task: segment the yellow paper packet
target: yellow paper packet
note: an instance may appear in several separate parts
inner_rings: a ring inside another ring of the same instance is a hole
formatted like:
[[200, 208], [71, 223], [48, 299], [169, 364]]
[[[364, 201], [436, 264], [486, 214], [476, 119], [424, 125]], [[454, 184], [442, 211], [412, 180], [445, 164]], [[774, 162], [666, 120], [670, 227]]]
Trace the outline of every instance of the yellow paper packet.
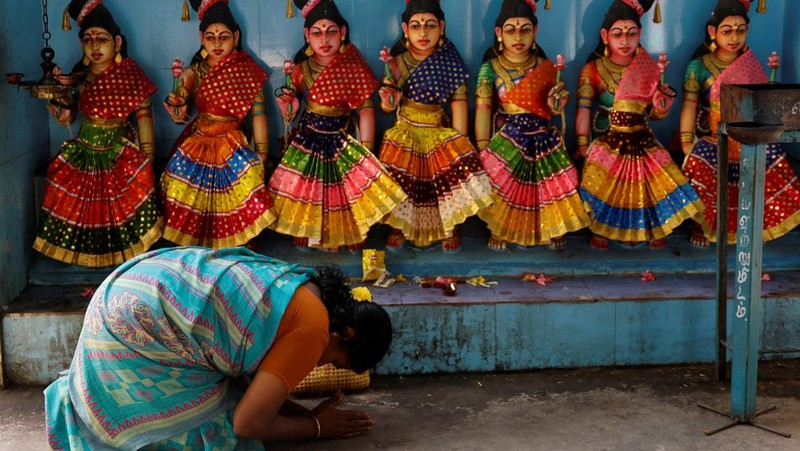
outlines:
[[362, 263], [363, 273], [362, 282], [377, 280], [386, 269], [385, 264], [385, 252], [383, 251], [372, 249], [364, 249], [362, 255]]

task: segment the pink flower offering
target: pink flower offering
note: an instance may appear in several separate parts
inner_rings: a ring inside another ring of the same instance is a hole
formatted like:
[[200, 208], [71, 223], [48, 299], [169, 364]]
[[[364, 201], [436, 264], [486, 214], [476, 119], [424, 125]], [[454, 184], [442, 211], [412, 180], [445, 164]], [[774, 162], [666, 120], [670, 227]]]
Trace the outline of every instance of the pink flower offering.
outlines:
[[283, 70], [284, 74], [289, 75], [293, 72], [295, 65], [292, 60], [287, 59], [284, 62]]
[[659, 57], [657, 65], [659, 69], [661, 74], [665, 73], [666, 69], [670, 62], [667, 58], [667, 54], [664, 52], [659, 53]]
[[532, 282], [536, 282], [538, 284], [543, 286], [547, 286], [548, 284], [552, 283], [553, 279], [549, 276], [543, 273], [538, 275], [531, 273], [527, 273], [523, 275], [523, 280]]
[[84, 289], [81, 294], [81, 296], [85, 298], [89, 298], [92, 297], [95, 292], [95, 289], [93, 288], [84, 288]]
[[183, 63], [181, 59], [177, 58], [172, 62], [172, 66], [171, 68], [173, 77], [178, 78], [182, 75], [183, 71]]
[[771, 281], [771, 278], [769, 274], [767, 273], [763, 273], [761, 279], [761, 281]]
[[656, 280], [656, 277], [651, 271], [647, 270], [643, 273], [641, 278], [642, 282], [648, 282]]
[[381, 49], [380, 54], [380, 60], [385, 63], [387, 63], [393, 59], [393, 58], [388, 47], [385, 46]]
[[557, 54], [556, 58], [556, 62], [554, 66], [556, 70], [564, 70], [566, 67], [566, 60], [565, 55], [561, 54]]
[[769, 68], [774, 70], [779, 68], [779, 56], [777, 52], [774, 51], [769, 55], [768, 60], [768, 66]]

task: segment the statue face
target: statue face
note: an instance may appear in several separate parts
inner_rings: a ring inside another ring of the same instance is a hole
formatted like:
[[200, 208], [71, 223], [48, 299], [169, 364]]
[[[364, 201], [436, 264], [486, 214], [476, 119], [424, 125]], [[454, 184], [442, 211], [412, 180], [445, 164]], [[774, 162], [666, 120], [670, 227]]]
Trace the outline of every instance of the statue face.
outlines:
[[502, 28], [496, 27], [495, 32], [497, 36], [502, 39], [504, 49], [503, 52], [506, 57], [512, 56], [527, 57], [535, 40], [538, 29], [529, 18], [523, 17], [510, 18], [505, 21]]
[[311, 28], [304, 29], [304, 33], [310, 46], [314, 51], [314, 57], [318, 59], [327, 59], [336, 55], [345, 37], [346, 27], [340, 27], [332, 21], [326, 19], [322, 19], [315, 22]]
[[408, 22], [402, 24], [404, 34], [407, 38], [409, 42], [409, 46], [418, 53], [426, 55], [432, 53], [437, 49], [440, 38], [443, 36], [445, 26], [444, 21], [439, 21], [433, 13], [419, 13], [413, 15]]
[[601, 29], [601, 37], [608, 47], [610, 57], [626, 58], [634, 56], [635, 52], [639, 45], [640, 41], [640, 29], [633, 20], [621, 20], [613, 23], [609, 30]]
[[239, 37], [239, 32], [233, 32], [225, 25], [221, 23], [214, 23], [208, 26], [206, 30], [200, 33], [201, 44], [208, 54], [206, 61], [212, 65], [230, 55], [237, 48]]
[[84, 55], [88, 58], [91, 66], [106, 66], [112, 63], [121, 43], [121, 38], [116, 39], [108, 32], [104, 29], [99, 27], [93, 27], [86, 30], [81, 38], [81, 42]]
[[749, 31], [749, 27], [744, 17], [740, 16], [728, 16], [720, 23], [718, 27], [709, 26], [709, 35], [714, 37], [718, 51], [737, 54], [745, 46], [747, 37]]

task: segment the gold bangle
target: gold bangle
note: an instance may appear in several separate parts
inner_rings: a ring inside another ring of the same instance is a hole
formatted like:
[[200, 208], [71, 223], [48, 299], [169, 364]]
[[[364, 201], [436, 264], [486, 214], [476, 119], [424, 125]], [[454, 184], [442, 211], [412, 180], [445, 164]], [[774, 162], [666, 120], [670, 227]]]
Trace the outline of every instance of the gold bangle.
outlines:
[[690, 143], [694, 142], [694, 133], [692, 132], [680, 132], [680, 142], [683, 143]]
[[479, 150], [481, 150], [489, 146], [490, 140], [477, 140], [478, 151]]
[[576, 144], [579, 146], [589, 145], [590, 141], [589, 139], [589, 135], [577, 135], [576, 138]]
[[255, 149], [257, 153], [262, 154], [266, 154], [269, 152], [269, 148], [268, 143], [256, 143], [255, 145]]
[[309, 416], [315, 421], [316, 429], [316, 437], [318, 440], [321, 436], [321, 425], [317, 417], [313, 415]]
[[366, 148], [371, 151], [374, 149], [374, 142], [370, 141], [362, 141], [361, 144]]
[[155, 146], [154, 148], [154, 143], [140, 143], [139, 147], [142, 152], [147, 155], [151, 156], [154, 154]]

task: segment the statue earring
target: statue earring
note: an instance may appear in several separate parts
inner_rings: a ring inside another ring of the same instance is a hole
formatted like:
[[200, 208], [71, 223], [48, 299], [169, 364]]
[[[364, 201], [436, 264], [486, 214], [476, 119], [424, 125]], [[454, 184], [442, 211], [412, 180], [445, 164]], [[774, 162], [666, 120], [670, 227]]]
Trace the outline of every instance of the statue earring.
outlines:
[[709, 49], [712, 53], [716, 51], [717, 47], [714, 36], [711, 36], [710, 39], [711, 42], [710, 43], [708, 46]]
[[438, 42], [438, 47], [442, 47], [444, 43], [443, 37], [440, 37], [439, 41]]
[[531, 52], [535, 52], [537, 47], [537, 45], [535, 41], [532, 44], [531, 48]]
[[119, 64], [122, 62], [123, 58], [119, 51], [117, 51], [116, 55], [115, 53], [114, 62], [118, 64]]
[[84, 56], [82, 59], [82, 63], [83, 65], [88, 67], [90, 63], [90, 60], [88, 56], [84, 55]]
[[501, 37], [497, 37], [498, 45], [497, 47], [499, 52], [503, 52], [504, 48], [503, 43], [503, 41]]
[[314, 51], [313, 48], [309, 45], [308, 44], [306, 48], [304, 51], [305, 55], [309, 57], [311, 57], [314, 55]]
[[208, 53], [204, 47], [202, 48], [201, 49], [200, 54], [201, 58], [205, 60], [208, 56]]
[[407, 35], [404, 35], [405, 40], [404, 41], [403, 45], [407, 48], [409, 48], [410, 44], [410, 42]]
[[603, 56], [607, 58], [609, 57], [609, 52], [607, 42], [604, 42]]
[[636, 47], [635, 51], [635, 55], [639, 55], [641, 50], [641, 45], [640, 45]]
[[339, 53], [343, 54], [346, 53], [347, 49], [345, 41], [345, 36], [343, 35], [341, 44], [339, 48]]

